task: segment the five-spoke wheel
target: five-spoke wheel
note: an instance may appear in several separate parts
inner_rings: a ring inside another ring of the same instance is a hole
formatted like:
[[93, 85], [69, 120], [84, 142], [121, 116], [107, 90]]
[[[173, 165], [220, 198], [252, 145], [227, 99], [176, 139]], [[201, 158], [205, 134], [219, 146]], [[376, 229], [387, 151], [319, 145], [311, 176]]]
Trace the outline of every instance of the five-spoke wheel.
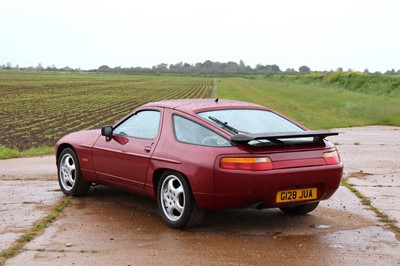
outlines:
[[182, 183], [177, 176], [173, 175], [168, 175], [163, 181], [161, 187], [162, 199], [161, 203], [163, 212], [167, 216], [169, 220], [173, 221], [177, 221], [183, 214], [185, 206], [185, 200], [186, 202], [184, 190]]
[[64, 194], [70, 196], [70, 195], [74, 196], [78, 196], [86, 194], [89, 189], [91, 184], [83, 179], [80, 170], [79, 162], [75, 153], [72, 149], [66, 148], [60, 153], [59, 159], [57, 163], [58, 171], [58, 179], [60, 187]]
[[203, 210], [199, 209], [195, 202], [190, 188], [188, 183], [183, 175], [177, 172], [170, 171], [166, 171], [162, 176], [159, 183], [157, 192], [158, 206], [163, 220], [170, 226], [174, 228], [182, 228], [194, 226], [200, 223], [204, 214]]

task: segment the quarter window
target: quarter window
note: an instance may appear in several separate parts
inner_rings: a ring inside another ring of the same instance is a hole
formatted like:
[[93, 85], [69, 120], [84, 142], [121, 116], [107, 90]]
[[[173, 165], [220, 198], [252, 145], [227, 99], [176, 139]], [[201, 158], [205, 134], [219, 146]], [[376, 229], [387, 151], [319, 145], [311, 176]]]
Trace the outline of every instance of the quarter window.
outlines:
[[227, 147], [232, 146], [231, 142], [216, 133], [205, 127], [197, 123], [190, 120], [177, 115], [173, 116], [174, 131], [175, 137], [177, 141], [192, 144], [215, 147]]

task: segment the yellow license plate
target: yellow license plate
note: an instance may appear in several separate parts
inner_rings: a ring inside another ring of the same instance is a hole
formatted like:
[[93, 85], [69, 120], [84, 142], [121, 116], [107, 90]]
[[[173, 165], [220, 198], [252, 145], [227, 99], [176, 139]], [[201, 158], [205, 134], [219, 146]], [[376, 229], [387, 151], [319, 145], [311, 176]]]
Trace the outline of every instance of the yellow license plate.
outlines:
[[279, 191], [276, 196], [276, 202], [279, 203], [292, 202], [308, 200], [317, 199], [317, 188], [307, 188], [305, 189], [299, 189], [293, 190]]

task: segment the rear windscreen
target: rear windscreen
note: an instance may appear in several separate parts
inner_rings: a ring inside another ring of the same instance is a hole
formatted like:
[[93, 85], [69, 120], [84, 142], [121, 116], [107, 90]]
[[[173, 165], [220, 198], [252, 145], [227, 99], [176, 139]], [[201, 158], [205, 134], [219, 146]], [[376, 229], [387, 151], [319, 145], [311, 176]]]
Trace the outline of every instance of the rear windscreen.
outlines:
[[253, 133], [261, 133], [284, 132], [298, 132], [304, 130], [295, 124], [288, 120], [270, 111], [263, 110], [249, 109], [228, 109], [226, 110], [221, 110], [209, 111], [198, 113], [199, 116], [208, 120], [211, 121], [210, 117], [214, 117], [232, 127], [242, 132]]
[[[199, 116], [210, 121], [227, 130], [234, 133], [252, 134], [267, 133], [292, 132], [301, 132], [305, 130], [281, 116], [271, 111], [254, 109], [226, 109], [224, 110], [218, 110], [202, 112], [198, 113]], [[312, 142], [314, 141], [314, 137], [300, 138], [278, 139], [278, 142], [288, 144]], [[264, 139], [262, 140], [257, 140], [251, 141], [247, 144], [256, 145], [268, 145], [271, 141]], [[228, 129], [233, 128], [233, 131]]]

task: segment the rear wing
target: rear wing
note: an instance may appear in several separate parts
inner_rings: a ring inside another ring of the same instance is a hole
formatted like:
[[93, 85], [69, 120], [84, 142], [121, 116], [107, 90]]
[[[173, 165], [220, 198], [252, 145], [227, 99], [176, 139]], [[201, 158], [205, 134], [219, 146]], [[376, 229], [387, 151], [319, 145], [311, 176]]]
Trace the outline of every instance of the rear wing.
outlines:
[[255, 140], [266, 140], [270, 141], [274, 143], [280, 143], [278, 144], [284, 143], [280, 140], [285, 139], [291, 139], [308, 137], [312, 137], [318, 141], [322, 141], [325, 138], [329, 136], [339, 135], [339, 133], [333, 132], [326, 130], [308, 130], [310, 131], [290, 132], [267, 133], [245, 134], [237, 134], [232, 136], [231, 139], [234, 142], [247, 142]]

